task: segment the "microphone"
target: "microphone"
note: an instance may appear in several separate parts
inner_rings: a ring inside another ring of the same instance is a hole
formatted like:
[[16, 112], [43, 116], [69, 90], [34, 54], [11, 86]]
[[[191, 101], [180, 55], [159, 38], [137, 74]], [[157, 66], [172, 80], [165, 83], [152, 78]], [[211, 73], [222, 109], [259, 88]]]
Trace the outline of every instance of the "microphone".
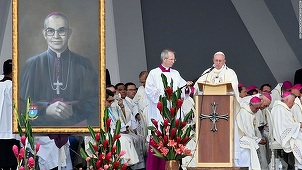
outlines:
[[204, 75], [209, 73], [215, 68], [215, 64], [213, 64], [210, 69], [202, 74], [201, 76], [205, 76]]

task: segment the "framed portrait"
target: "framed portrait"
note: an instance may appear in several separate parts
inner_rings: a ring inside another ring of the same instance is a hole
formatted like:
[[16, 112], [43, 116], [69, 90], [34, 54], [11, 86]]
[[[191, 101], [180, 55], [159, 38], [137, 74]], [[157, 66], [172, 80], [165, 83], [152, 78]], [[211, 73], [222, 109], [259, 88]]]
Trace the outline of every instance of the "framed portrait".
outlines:
[[16, 110], [13, 116], [13, 131], [18, 133], [18, 116], [25, 114], [28, 103], [29, 107], [28, 117], [32, 126], [34, 133], [84, 133], [88, 132], [88, 125], [93, 126], [96, 131], [100, 128], [104, 108], [105, 98], [105, 25], [104, 0], [29, 0], [25, 1], [13, 0], [13, 34], [13, 100]]

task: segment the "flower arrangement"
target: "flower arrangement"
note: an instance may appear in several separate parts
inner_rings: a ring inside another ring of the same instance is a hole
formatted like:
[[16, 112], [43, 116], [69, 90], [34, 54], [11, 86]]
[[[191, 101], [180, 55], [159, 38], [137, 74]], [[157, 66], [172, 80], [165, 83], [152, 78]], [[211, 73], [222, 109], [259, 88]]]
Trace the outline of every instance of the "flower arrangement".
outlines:
[[173, 92], [173, 79], [171, 79], [170, 87], [168, 86], [167, 79], [165, 75], [161, 73], [162, 80], [164, 87], [164, 95], [159, 96], [159, 102], [157, 103], [157, 107], [162, 115], [163, 121], [159, 124], [157, 120], [151, 119], [153, 126], [149, 126], [148, 129], [151, 130], [150, 146], [155, 153], [153, 154], [160, 158], [167, 160], [179, 160], [187, 156], [191, 156], [191, 149], [186, 148], [186, 144], [194, 137], [191, 134], [192, 126], [187, 124], [188, 120], [193, 113], [192, 109], [189, 113], [188, 112], [182, 120], [176, 117], [177, 113], [180, 109], [183, 103], [183, 99], [181, 97], [181, 89], [177, 87], [177, 90]]
[[[34, 143], [34, 137], [32, 133], [32, 129], [31, 125], [29, 121], [29, 114], [30, 108], [29, 110], [30, 102], [30, 98], [28, 98], [27, 101], [26, 109], [26, 113], [19, 116], [18, 112], [16, 111], [16, 107], [14, 107], [14, 111], [17, 116], [18, 130], [19, 134], [21, 138], [22, 147], [18, 148], [15, 144], [12, 148], [12, 149], [17, 160], [18, 166], [18, 170], [35, 170], [36, 161], [36, 155], [39, 150], [40, 146], [40, 144], [38, 141], [35, 146]], [[26, 155], [27, 141], [28, 141], [30, 149], [34, 152], [33, 156], [31, 156], [27, 157]], [[21, 125], [24, 125], [25, 129], [24, 132]]]
[[109, 118], [108, 109], [107, 107], [104, 112], [104, 116], [103, 120], [104, 124], [104, 130], [100, 127], [100, 133], [96, 133], [91, 126], [88, 126], [89, 132], [94, 142], [89, 142], [89, 155], [85, 150], [81, 148], [81, 155], [87, 162], [89, 166], [89, 169], [94, 170], [127, 170], [127, 163], [123, 163], [124, 161], [122, 157], [127, 151], [121, 150], [121, 146], [119, 138], [121, 137], [120, 132], [121, 126], [121, 122], [119, 119], [116, 123], [116, 126], [113, 134], [109, 133], [111, 132], [110, 126], [111, 122], [111, 118]]

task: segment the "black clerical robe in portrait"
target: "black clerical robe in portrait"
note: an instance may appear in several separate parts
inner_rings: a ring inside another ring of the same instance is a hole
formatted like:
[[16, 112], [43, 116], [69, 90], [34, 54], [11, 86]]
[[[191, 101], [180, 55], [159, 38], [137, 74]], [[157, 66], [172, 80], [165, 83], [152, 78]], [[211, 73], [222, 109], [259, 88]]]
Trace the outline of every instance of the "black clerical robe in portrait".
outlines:
[[[29, 96], [31, 99], [31, 103], [38, 112], [37, 116], [33, 119], [32, 124], [36, 126], [68, 126], [77, 125], [84, 126], [88, 124], [92, 126], [98, 125], [99, 116], [98, 95], [99, 95], [98, 74], [95, 70], [90, 60], [84, 57], [74, 53], [68, 49], [61, 53], [59, 59], [56, 53], [49, 49], [48, 50], [36, 56], [29, 58], [26, 63], [24, 71], [20, 73], [22, 74], [20, 84], [20, 98], [21, 108], [24, 114], [25, 106], [25, 101]], [[49, 104], [56, 102], [57, 101], [62, 101], [65, 103], [72, 105], [73, 114], [69, 119], [59, 120], [45, 114], [46, 108]]]

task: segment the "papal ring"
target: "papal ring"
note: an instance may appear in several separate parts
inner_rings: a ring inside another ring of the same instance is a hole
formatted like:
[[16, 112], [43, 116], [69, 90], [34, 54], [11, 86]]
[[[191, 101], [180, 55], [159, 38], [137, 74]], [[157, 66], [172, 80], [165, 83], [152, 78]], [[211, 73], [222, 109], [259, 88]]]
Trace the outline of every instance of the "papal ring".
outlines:
[[60, 114], [62, 110], [59, 108], [57, 110]]

